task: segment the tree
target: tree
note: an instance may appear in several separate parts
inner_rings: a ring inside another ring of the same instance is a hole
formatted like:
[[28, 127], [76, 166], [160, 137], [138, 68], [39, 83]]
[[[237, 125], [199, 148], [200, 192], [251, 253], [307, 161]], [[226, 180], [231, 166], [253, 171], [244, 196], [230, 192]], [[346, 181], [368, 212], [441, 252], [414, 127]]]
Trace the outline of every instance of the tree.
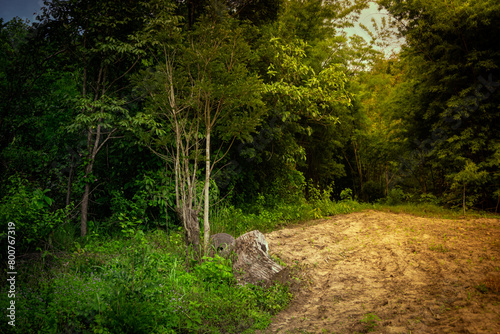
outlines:
[[209, 192], [211, 175], [214, 167], [221, 156], [212, 162], [211, 143], [211, 137], [214, 132], [224, 141], [232, 140], [236, 138], [244, 140], [255, 128], [260, 122], [260, 116], [263, 110], [261, 102], [261, 83], [257, 76], [251, 73], [246, 66], [252, 51], [244, 40], [244, 31], [235, 21], [227, 17], [220, 19], [202, 21], [190, 39], [190, 48], [186, 53], [191, 69], [191, 83], [195, 96], [195, 104], [198, 114], [202, 116], [205, 139], [205, 175], [204, 198], [204, 227], [205, 253], [208, 252], [210, 237], [209, 210], [210, 202]]
[[338, 180], [345, 175], [341, 144], [347, 128], [353, 123], [346, 122], [353, 111], [348, 99], [352, 88], [348, 81], [350, 60], [344, 57], [347, 46], [346, 38], [342, 34], [342, 29], [352, 23], [366, 5], [366, 1], [343, 2], [321, 1], [290, 1], [282, 1], [276, 22], [265, 25], [256, 33], [253, 41], [259, 57], [254, 66], [267, 85], [264, 100], [270, 111], [255, 137], [258, 144], [239, 144], [231, 156], [233, 161], [226, 173], [242, 180], [246, 177], [250, 179], [236, 184], [244, 192], [245, 202], [257, 198], [259, 193], [267, 193], [279, 201], [294, 200], [302, 195], [304, 175], [323, 187], [328, 187], [334, 179]]
[[[274, 56], [267, 71], [272, 80], [266, 84], [267, 101], [274, 111], [279, 120], [285, 124], [284, 128], [291, 132], [280, 141], [280, 146], [284, 148], [280, 157], [281, 163], [290, 171], [304, 169], [313, 171], [312, 163], [317, 163], [314, 159], [306, 162], [307, 157], [314, 157], [314, 143], [325, 148], [325, 142], [314, 141], [314, 137], [327, 133], [333, 133], [332, 129], [337, 126], [345, 108], [350, 106], [351, 100], [350, 95], [346, 87], [347, 78], [344, 71], [340, 66], [332, 64], [324, 67], [317, 72], [308, 63], [305, 50], [309, 46], [305, 42], [299, 39], [287, 42], [279, 38], [272, 38], [270, 42], [274, 49]], [[321, 176], [326, 178], [331, 173], [342, 174], [342, 169], [333, 161], [321, 160], [321, 163], [332, 168], [332, 170]], [[327, 138], [328, 143], [334, 142], [335, 138]]]
[[500, 5], [494, 1], [414, 1], [382, 0], [381, 4], [397, 19], [400, 33], [406, 38], [407, 44], [403, 47], [401, 58], [405, 65], [405, 88], [398, 99], [403, 103], [400, 109], [400, 117], [409, 136], [410, 148], [409, 155], [419, 156], [418, 163], [413, 165], [413, 172], [424, 182], [420, 182], [420, 191], [425, 193], [428, 189], [438, 195], [453, 194], [449, 180], [463, 171], [464, 161], [469, 161], [488, 174], [488, 181], [476, 186], [481, 195], [476, 199], [484, 205], [492, 201], [492, 193], [496, 190], [493, 181], [498, 172], [498, 167], [492, 158], [500, 140], [500, 121], [497, 109], [500, 98], [498, 65], [500, 53], [498, 44], [491, 41], [491, 37], [498, 33], [498, 26], [493, 23], [499, 19]]
[[[244, 38], [244, 28], [235, 20], [225, 15], [221, 17], [214, 14], [206, 16], [189, 31], [182, 34], [175, 48], [170, 48], [160, 43], [163, 54], [163, 62], [157, 65], [154, 73], [143, 72], [148, 84], [142, 86], [149, 95], [147, 113], [140, 114], [135, 123], [147, 129], [142, 135], [150, 147], [160, 156], [172, 164], [175, 172], [177, 212], [187, 233], [186, 243], [198, 246], [198, 222], [192, 217], [197, 215], [201, 208], [202, 201], [197, 198], [196, 187], [198, 180], [198, 163], [203, 160], [205, 176], [203, 192], [204, 204], [204, 250], [208, 251], [210, 238], [209, 207], [210, 182], [215, 164], [225, 155], [222, 145], [216, 150], [215, 159], [212, 149], [212, 136], [216, 135], [223, 143], [232, 143], [236, 138], [245, 140], [260, 121], [260, 116], [263, 111], [260, 98], [261, 90], [260, 80], [248, 70], [247, 63], [252, 53]], [[205, 145], [204, 156], [200, 156], [203, 141]]]
[[124, 101], [120, 96], [120, 92], [127, 84], [127, 76], [144, 53], [143, 47], [144, 43], [139, 37], [144, 22], [148, 19], [149, 9], [147, 3], [131, 1], [120, 2], [110, 1], [84, 1], [80, 0], [56, 1], [46, 3], [37, 25], [38, 31], [49, 39], [56, 40], [60, 47], [61, 52], [65, 52], [76, 66], [75, 76], [79, 79], [80, 97], [73, 100], [76, 113], [75, 121], [68, 129], [86, 137], [86, 151], [84, 155], [84, 169], [83, 176], [84, 188], [81, 203], [81, 235], [86, 236], [91, 187], [95, 180], [93, 173], [97, 155], [109, 140], [117, 137], [120, 121], [127, 117], [127, 109], [123, 107]]
[[461, 187], [463, 188], [462, 195], [462, 199], [463, 213], [465, 216], [466, 206], [466, 189], [467, 185], [480, 183], [484, 182], [487, 175], [487, 171], [480, 171], [477, 165], [470, 161], [466, 161], [464, 169], [457, 173], [452, 177], [453, 182], [450, 189], [455, 189]]

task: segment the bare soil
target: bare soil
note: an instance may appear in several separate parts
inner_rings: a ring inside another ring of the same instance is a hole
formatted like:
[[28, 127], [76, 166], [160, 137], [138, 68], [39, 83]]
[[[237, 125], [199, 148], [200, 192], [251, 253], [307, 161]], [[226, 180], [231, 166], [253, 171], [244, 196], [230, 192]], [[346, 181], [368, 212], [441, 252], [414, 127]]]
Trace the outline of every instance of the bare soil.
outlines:
[[296, 227], [275, 231], [266, 235], [271, 252], [292, 268], [292, 280], [301, 281], [300, 288], [294, 293], [295, 297], [288, 308], [277, 315], [265, 333], [500, 333], [500, 219], [443, 219], [418, 217], [406, 214], [398, 214], [374, 211], [365, 211], [310, 222]]

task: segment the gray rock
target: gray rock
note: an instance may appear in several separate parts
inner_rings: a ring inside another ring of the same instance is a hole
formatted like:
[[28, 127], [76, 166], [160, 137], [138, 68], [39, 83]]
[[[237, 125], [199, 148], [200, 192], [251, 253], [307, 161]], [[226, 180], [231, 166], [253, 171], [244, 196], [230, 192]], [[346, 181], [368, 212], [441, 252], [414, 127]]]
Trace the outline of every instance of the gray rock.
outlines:
[[234, 251], [235, 242], [235, 238], [229, 234], [225, 233], [219, 233], [211, 236], [211, 238], [212, 248], [210, 253], [212, 256], [216, 253], [221, 256], [226, 257], [230, 254], [233, 249]]

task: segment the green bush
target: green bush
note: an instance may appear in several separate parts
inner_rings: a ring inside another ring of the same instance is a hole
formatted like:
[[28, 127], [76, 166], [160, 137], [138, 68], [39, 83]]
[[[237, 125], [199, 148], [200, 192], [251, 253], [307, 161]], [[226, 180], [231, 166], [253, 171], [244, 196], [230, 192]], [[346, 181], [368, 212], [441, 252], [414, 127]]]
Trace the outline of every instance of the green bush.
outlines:
[[340, 194], [341, 201], [348, 201], [353, 200], [353, 194], [352, 189], [348, 188], [343, 189]]
[[230, 285], [234, 283], [234, 277], [232, 271], [232, 267], [230, 259], [225, 259], [216, 254], [213, 258], [204, 256], [201, 263], [194, 268], [194, 272], [198, 278], [207, 284], [213, 284], [217, 285], [222, 284], [226, 284]]
[[405, 200], [406, 195], [405, 194], [401, 188], [396, 187], [390, 190], [385, 200], [385, 204], [390, 205], [398, 205], [402, 204]]
[[64, 223], [66, 218], [66, 209], [53, 209], [53, 200], [46, 194], [51, 190], [38, 188], [28, 182], [29, 181], [19, 176], [13, 176], [9, 178], [10, 184], [6, 194], [0, 203], [0, 243], [4, 250], [6, 247], [8, 228], [7, 224], [12, 221], [15, 225], [15, 230], [16, 252], [20, 253], [35, 250], [36, 248], [51, 244], [52, 240], [51, 236], [56, 228]]
[[418, 202], [422, 203], [426, 203], [435, 205], [439, 205], [440, 203], [440, 201], [435, 195], [428, 193], [424, 194], [421, 194], [418, 200]]

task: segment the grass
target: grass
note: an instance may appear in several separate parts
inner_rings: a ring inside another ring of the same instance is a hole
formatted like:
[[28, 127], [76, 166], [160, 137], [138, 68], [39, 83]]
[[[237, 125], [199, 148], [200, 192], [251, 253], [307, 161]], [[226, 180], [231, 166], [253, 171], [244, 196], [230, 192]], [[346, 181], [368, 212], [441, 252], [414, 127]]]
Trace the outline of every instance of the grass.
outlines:
[[[53, 255], [42, 264], [40, 259], [32, 259], [19, 264], [19, 274], [16, 280], [16, 326], [12, 327], [3, 322], [0, 326], [0, 332], [29, 333], [45, 332], [62, 333], [220, 333], [228, 332], [249, 333], [268, 327], [273, 314], [286, 307], [291, 297], [287, 286], [276, 285], [266, 289], [254, 285], [238, 286], [235, 281], [230, 260], [219, 257], [204, 259], [200, 264], [185, 254], [183, 244], [178, 232], [169, 236], [161, 230], [145, 234], [139, 231], [130, 239], [92, 240], [83, 248], [76, 252]], [[4, 313], [10, 300], [7, 298], [6, 287], [1, 288], [0, 305]]]
[[[372, 208], [379, 211], [398, 213], [403, 213], [430, 218], [455, 219], [464, 218], [462, 210], [445, 208], [434, 204], [426, 203], [406, 203], [404, 204], [394, 205], [378, 204], [374, 204]], [[499, 218], [497, 214], [481, 211], [470, 210], [466, 212], [466, 218]]]
[[347, 214], [373, 208], [372, 204], [358, 203], [357, 201], [347, 200], [337, 202], [327, 199], [323, 199], [312, 203], [302, 202], [290, 204], [279, 204], [269, 208], [262, 208], [253, 212], [245, 212], [241, 209], [230, 206], [220, 206], [212, 210], [211, 217], [211, 231], [214, 233], [228, 233], [236, 237], [249, 231], [257, 229], [264, 233], [270, 232], [280, 228], [312, 220], [319, 219], [340, 214]]
[[376, 314], [372, 313], [366, 313], [360, 320], [360, 322], [365, 324], [365, 329], [367, 332], [371, 332], [375, 330], [375, 328], [381, 320]]
[[429, 246], [429, 248], [430, 250], [438, 252], [445, 253], [449, 251], [446, 247], [441, 244], [433, 244]]

